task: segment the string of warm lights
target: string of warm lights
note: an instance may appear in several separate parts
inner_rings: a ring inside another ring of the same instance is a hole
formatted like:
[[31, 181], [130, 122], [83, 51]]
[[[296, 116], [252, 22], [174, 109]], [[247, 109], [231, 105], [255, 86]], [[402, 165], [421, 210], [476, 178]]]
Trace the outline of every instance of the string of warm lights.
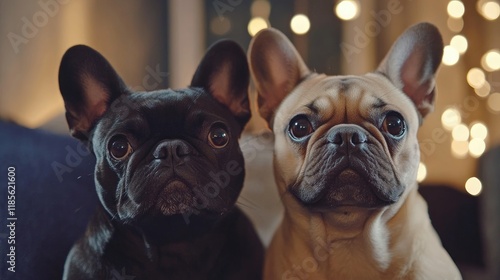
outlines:
[[[248, 24], [247, 28], [250, 35], [253, 36], [261, 30], [270, 26], [269, 20], [269, 16], [271, 7], [270, 3], [266, 0], [257, 0], [253, 2], [251, 8], [251, 13], [252, 17]], [[298, 35], [302, 35], [307, 33], [310, 28], [310, 20], [306, 15], [302, 14], [297, 14], [292, 17], [290, 23], [290, 27], [293, 32]]]
[[[269, 16], [271, 8], [271, 5], [268, 0], [256, 0], [252, 2], [251, 9], [251, 19], [248, 24], [247, 28], [250, 35], [253, 36], [259, 31], [270, 26], [269, 20]], [[358, 17], [360, 9], [360, 3], [356, 0], [341, 0], [334, 7], [335, 14], [342, 20], [352, 20]], [[311, 26], [308, 16], [303, 14], [295, 14], [290, 21], [290, 27], [293, 32], [298, 35], [302, 35], [307, 33]]]
[[[454, 157], [458, 159], [464, 159], [469, 156], [473, 158], [478, 158], [485, 152], [487, 145], [488, 130], [486, 125], [479, 121], [473, 121], [468, 125], [463, 122], [460, 110], [454, 107], [450, 107], [445, 110], [441, 117], [441, 121], [444, 128], [451, 132], [452, 137], [451, 148], [451, 152]], [[500, 93], [491, 92], [492, 88], [486, 77], [485, 72], [492, 72], [500, 70], [500, 51], [497, 49], [493, 49], [486, 52], [482, 57], [480, 62], [481, 68], [475, 67], [468, 70], [466, 77], [466, 81], [479, 99], [486, 99], [488, 109], [493, 113], [500, 113]], [[452, 38], [449, 45], [444, 48], [443, 59], [443, 65], [452, 66], [458, 63], [461, 56], [467, 51], [468, 45], [466, 37], [460, 34], [456, 34]], [[460, 0], [452, 0], [448, 2], [447, 11], [449, 17], [447, 23], [449, 29], [455, 33], [460, 33], [464, 25], [463, 15], [465, 14], [465, 6]], [[500, 15], [500, 6], [498, 2], [491, 0], [478, 0], [476, 7], [477, 11], [485, 20], [492, 21], [498, 19]], [[481, 181], [475, 177], [470, 177], [465, 184], [465, 190], [472, 195], [477, 195], [481, 193], [482, 187]]]
[[[251, 11], [252, 17], [247, 28], [250, 35], [253, 36], [259, 31], [270, 26], [269, 17], [271, 6], [268, 0], [256, 0], [252, 2]], [[342, 20], [352, 20], [358, 17], [360, 8], [359, 2], [356, 0], [341, 0], [334, 7], [335, 14]], [[311, 25], [307, 15], [301, 14], [295, 14], [290, 21], [290, 27], [293, 32], [298, 35], [306, 34], [309, 30]]]

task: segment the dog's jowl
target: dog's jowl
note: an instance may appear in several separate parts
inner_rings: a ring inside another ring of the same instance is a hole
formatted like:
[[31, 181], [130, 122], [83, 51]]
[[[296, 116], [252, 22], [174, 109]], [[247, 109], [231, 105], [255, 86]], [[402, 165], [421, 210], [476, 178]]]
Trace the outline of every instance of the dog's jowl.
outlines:
[[441, 243], [429, 220], [426, 203], [417, 191], [416, 179], [419, 162], [417, 131], [422, 121], [433, 108], [435, 97], [435, 74], [442, 57], [443, 43], [439, 32], [432, 24], [422, 23], [410, 28], [398, 39], [376, 71], [360, 76], [328, 76], [311, 72], [288, 39], [276, 29], [264, 29], [253, 38], [249, 51], [250, 69], [257, 89], [260, 114], [266, 119], [275, 136], [274, 168], [276, 181], [285, 209], [284, 219], [274, 236], [266, 256], [264, 275], [266, 279], [461, 279], [460, 273]]
[[82, 238], [72, 249], [67, 258], [64, 279], [260, 279], [263, 255], [263, 249], [249, 219], [234, 206], [242, 187], [245, 173], [243, 157], [237, 140], [250, 116], [248, 97], [249, 72], [245, 52], [233, 41], [221, 41], [209, 49], [195, 73], [190, 87], [178, 90], [171, 89], [148, 92], [134, 92], [127, 88], [106, 59], [93, 49], [79, 45], [68, 50], [62, 60], [59, 73], [59, 82], [66, 109], [66, 117], [72, 135], [87, 144], [96, 157], [95, 184], [101, 203]]

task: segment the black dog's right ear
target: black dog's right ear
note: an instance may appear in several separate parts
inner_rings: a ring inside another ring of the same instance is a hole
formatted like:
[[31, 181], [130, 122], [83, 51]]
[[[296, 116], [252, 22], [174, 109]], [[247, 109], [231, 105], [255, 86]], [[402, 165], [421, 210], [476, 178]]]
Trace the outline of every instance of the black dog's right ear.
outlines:
[[229, 109], [243, 128], [250, 118], [251, 115], [248, 97], [249, 75], [248, 65], [245, 53], [241, 47], [236, 42], [229, 40], [222, 40], [213, 44], [207, 51], [199, 65], [192, 79], [191, 84], [192, 87], [200, 87], [206, 90], [220, 103]]
[[90, 47], [82, 45], [76, 45], [67, 50], [62, 59], [59, 71], [59, 85], [62, 96], [64, 100], [66, 112], [66, 118], [72, 136], [83, 141], [87, 141], [89, 133], [95, 123], [106, 111], [115, 99], [126, 92], [126, 87], [121, 79], [106, 59], [99, 53]]

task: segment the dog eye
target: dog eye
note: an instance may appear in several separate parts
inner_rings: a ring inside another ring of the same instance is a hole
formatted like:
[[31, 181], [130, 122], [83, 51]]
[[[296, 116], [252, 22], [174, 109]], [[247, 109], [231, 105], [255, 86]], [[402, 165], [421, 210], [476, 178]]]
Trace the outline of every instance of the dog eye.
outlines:
[[111, 140], [108, 147], [110, 154], [114, 159], [118, 160], [122, 160], [129, 156], [132, 152], [132, 148], [126, 137], [122, 135], [117, 135], [119, 136], [114, 136]]
[[313, 132], [313, 128], [312, 125], [306, 116], [301, 115], [292, 119], [292, 120], [289, 125], [289, 135], [295, 140], [300, 140], [305, 137], [309, 135]]
[[398, 139], [402, 137], [406, 131], [406, 126], [405, 122], [403, 118], [399, 113], [392, 111], [386, 115], [382, 126], [384, 131], [388, 133], [392, 137], [396, 139]]
[[208, 135], [208, 140], [210, 145], [215, 148], [222, 148], [226, 146], [228, 144], [229, 140], [229, 135], [227, 131], [223, 126], [219, 125], [214, 125], [211, 129]]

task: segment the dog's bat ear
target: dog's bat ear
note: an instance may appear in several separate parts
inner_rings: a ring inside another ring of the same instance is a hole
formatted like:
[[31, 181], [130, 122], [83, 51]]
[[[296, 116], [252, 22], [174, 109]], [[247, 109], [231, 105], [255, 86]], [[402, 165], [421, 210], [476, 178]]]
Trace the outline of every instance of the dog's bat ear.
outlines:
[[258, 101], [260, 114], [268, 123], [271, 128], [273, 118], [276, 110], [282, 101], [292, 90], [298, 83], [311, 73], [301, 57], [293, 45], [284, 34], [277, 30], [272, 28], [261, 30], [252, 40], [248, 52], [251, 75], [258, 93]]
[[229, 109], [243, 128], [251, 117], [248, 94], [249, 78], [249, 73], [248, 64], [245, 53], [241, 47], [236, 42], [229, 40], [222, 40], [213, 44], [208, 50], [199, 65], [192, 79], [191, 84], [192, 87], [201, 87], [207, 91], [220, 103]]
[[67, 50], [62, 59], [59, 71], [59, 85], [62, 96], [64, 100], [66, 111], [66, 118], [71, 133], [74, 137], [84, 141], [88, 140], [89, 133], [95, 123], [106, 111], [110, 107], [111, 102], [126, 91], [126, 87], [121, 79], [106, 59], [99, 53], [90, 47], [82, 45], [76, 45]]
[[441, 35], [436, 27], [429, 23], [420, 23], [411, 27], [402, 34], [394, 44], [389, 52], [379, 66], [377, 70], [389, 78], [396, 87], [400, 89], [413, 101], [422, 118], [433, 110], [435, 97], [435, 75], [438, 67], [442, 59], [443, 49], [443, 41]]

